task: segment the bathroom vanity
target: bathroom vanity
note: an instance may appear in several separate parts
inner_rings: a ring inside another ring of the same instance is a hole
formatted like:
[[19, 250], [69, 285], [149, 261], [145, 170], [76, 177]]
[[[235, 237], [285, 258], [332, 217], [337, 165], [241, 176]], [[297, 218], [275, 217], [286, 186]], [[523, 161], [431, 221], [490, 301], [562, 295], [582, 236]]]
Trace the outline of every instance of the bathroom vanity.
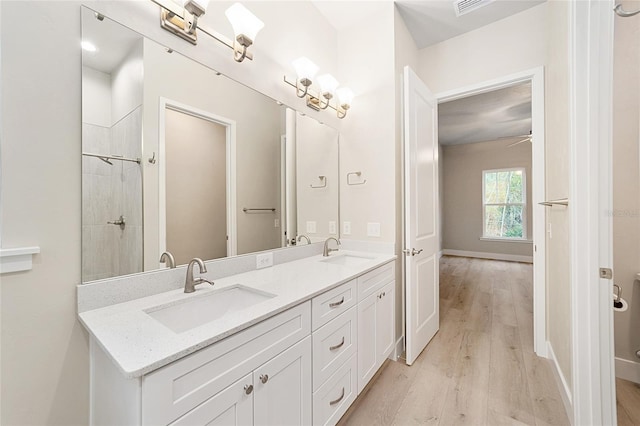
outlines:
[[185, 294], [179, 289], [79, 313], [80, 319], [91, 335], [91, 424], [157, 425], [162, 424], [242, 424], [315, 425], [336, 424], [395, 347], [394, 324], [395, 255], [340, 251], [328, 257], [317, 255], [216, 280], [214, 287], [199, 286], [195, 293]]

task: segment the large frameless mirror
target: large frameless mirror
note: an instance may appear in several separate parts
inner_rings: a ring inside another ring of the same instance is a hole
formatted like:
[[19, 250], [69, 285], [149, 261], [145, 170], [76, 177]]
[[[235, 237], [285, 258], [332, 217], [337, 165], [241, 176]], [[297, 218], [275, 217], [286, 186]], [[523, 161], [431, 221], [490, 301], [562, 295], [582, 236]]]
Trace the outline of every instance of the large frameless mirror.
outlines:
[[83, 6], [82, 11], [82, 278], [84, 282], [167, 267], [160, 259], [163, 252], [171, 252], [178, 266], [196, 257], [208, 260], [318, 241], [337, 234], [338, 214], [338, 131], [287, 108], [280, 103], [99, 14]]

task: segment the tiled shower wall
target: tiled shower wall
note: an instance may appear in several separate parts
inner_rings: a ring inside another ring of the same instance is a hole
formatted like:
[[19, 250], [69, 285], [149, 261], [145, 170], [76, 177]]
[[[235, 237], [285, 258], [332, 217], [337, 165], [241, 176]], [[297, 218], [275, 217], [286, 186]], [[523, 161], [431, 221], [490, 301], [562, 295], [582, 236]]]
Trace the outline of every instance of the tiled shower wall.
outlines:
[[[82, 203], [83, 220], [82, 231], [83, 242], [82, 263], [82, 281], [89, 281], [138, 272], [142, 272], [142, 180], [141, 167], [138, 163], [115, 160], [110, 160], [114, 165], [109, 165], [98, 158], [83, 156]], [[109, 128], [83, 122], [83, 152], [107, 155], [119, 155], [128, 158], [140, 158], [142, 139], [142, 106], [138, 107]], [[124, 215], [125, 225], [123, 230], [120, 226], [106, 223], [117, 219]]]

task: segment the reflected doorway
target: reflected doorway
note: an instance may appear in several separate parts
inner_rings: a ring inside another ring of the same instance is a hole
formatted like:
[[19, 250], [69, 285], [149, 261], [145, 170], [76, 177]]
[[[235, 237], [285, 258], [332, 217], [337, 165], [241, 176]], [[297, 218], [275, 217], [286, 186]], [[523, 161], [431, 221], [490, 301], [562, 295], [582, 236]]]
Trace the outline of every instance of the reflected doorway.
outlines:
[[160, 251], [171, 251], [178, 265], [185, 264], [195, 257], [210, 260], [234, 255], [235, 230], [231, 188], [233, 168], [232, 152], [233, 121], [211, 115], [186, 106], [166, 103], [163, 108], [164, 131], [160, 146], [161, 174], [160, 195], [161, 214]]

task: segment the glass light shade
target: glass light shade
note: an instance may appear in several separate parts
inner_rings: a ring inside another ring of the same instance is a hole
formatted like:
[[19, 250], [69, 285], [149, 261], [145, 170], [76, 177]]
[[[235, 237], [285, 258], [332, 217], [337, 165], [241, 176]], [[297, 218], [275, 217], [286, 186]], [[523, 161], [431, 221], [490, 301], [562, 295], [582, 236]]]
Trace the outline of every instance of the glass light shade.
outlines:
[[253, 41], [255, 41], [256, 34], [264, 27], [264, 23], [254, 15], [245, 7], [239, 3], [235, 3], [225, 11], [225, 15], [226, 15], [233, 28], [235, 36], [236, 37], [242, 34]]
[[354, 96], [354, 94], [349, 88], [343, 87], [336, 90], [336, 94], [338, 99], [338, 102], [340, 106], [345, 105], [351, 106]]
[[89, 52], [95, 52], [97, 51], [97, 47], [92, 43], [86, 40], [81, 42], [81, 48], [86, 51]]
[[300, 57], [292, 62], [297, 75], [298, 80], [307, 79], [313, 81], [314, 78], [318, 70], [318, 67], [312, 61], [305, 57]]
[[328, 93], [334, 95], [337, 88], [339, 84], [337, 80], [330, 74], [325, 74], [318, 76], [317, 80], [320, 87], [320, 93], [323, 94]]

